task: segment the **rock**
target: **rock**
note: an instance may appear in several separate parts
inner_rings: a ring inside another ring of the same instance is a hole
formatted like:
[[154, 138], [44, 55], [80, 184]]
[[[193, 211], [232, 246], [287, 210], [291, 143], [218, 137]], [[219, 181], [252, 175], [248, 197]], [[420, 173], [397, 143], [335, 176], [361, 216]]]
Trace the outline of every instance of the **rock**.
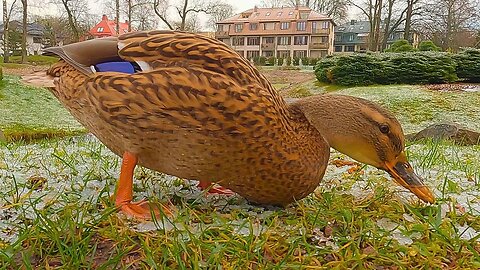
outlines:
[[445, 140], [450, 140], [459, 145], [475, 145], [480, 144], [480, 133], [466, 129], [454, 123], [443, 123], [439, 124], [435, 124], [428, 127], [415, 134], [410, 134], [406, 135], [406, 138], [411, 141], [417, 141], [422, 139]]

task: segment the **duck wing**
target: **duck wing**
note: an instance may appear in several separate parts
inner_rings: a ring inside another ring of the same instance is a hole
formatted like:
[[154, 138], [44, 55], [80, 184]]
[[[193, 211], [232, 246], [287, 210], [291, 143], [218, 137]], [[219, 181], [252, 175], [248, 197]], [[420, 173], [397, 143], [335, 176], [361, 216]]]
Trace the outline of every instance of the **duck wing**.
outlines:
[[145, 31], [143, 32], [135, 32], [122, 35], [118, 38], [119, 56], [128, 61], [137, 62], [143, 71], [154, 69], [160, 66], [178, 63], [200, 66], [206, 70], [226, 75], [236, 81], [241, 85], [256, 83], [271, 91], [275, 92], [275, 90], [264, 76], [244, 58], [239, 55], [224, 43], [220, 41], [198, 34], [174, 31]]

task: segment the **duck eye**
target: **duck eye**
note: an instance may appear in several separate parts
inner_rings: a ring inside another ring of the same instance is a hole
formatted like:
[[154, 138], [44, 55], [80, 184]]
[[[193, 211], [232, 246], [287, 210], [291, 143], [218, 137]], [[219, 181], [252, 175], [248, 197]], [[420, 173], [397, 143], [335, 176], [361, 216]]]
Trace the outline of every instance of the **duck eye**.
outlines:
[[384, 124], [380, 125], [380, 131], [385, 134], [388, 134], [390, 130], [388, 125]]

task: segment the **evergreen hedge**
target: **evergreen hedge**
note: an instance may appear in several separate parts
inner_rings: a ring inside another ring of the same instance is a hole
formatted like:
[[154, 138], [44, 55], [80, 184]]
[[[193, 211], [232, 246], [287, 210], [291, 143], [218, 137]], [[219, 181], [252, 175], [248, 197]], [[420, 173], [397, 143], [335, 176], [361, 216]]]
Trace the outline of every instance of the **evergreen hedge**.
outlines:
[[437, 52], [409, 52], [405, 53], [376, 53], [341, 55], [321, 59], [316, 66], [315, 71], [318, 81], [343, 85], [396, 84], [400, 84], [404, 83], [411, 84], [438, 83], [450, 82], [458, 80], [455, 68], [456, 64], [451, 55], [452, 54]]
[[469, 48], [459, 53], [454, 55], [454, 59], [457, 65], [456, 70], [458, 77], [466, 80], [472, 82], [480, 82], [480, 50], [478, 49]]

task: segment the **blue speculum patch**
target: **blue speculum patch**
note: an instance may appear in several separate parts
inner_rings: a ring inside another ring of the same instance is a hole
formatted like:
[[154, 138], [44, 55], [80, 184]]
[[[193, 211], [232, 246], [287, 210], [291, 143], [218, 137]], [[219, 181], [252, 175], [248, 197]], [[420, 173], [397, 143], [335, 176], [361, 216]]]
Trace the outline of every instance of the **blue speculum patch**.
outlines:
[[124, 62], [118, 61], [120, 62], [108, 62], [100, 63], [95, 65], [95, 70], [98, 72], [118, 72], [132, 74], [136, 72], [134, 66], [131, 62], [127, 62], [123, 61]]

